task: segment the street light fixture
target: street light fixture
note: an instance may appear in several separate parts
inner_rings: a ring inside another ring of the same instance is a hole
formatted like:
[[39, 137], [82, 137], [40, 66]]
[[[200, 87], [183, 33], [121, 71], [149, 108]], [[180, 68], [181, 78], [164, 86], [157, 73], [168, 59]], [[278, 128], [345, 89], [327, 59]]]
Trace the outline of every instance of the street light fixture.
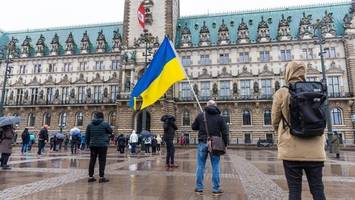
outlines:
[[[323, 35], [322, 27], [324, 26], [324, 20], [317, 19], [315, 23], [313, 24], [315, 44], [318, 44], [320, 49], [319, 55], [321, 60], [322, 74], [322, 82], [325, 88], [327, 88], [327, 83], [325, 66], [324, 55], [327, 51], [323, 51], [325, 50], [329, 50], [329, 48], [324, 48], [323, 50], [323, 46], [325, 43], [325, 39]], [[332, 124], [329, 106], [329, 97], [327, 89], [326, 92], [326, 98], [325, 103], [324, 110], [326, 114], [327, 122], [328, 139], [328, 143], [329, 151], [332, 152], [332, 147], [331, 143], [333, 136]]]
[[13, 62], [10, 58], [10, 54], [9, 49], [6, 46], [0, 47], [0, 67], [2, 62], [6, 63], [5, 68], [4, 77], [2, 91], [0, 102], [0, 116], [3, 116], [4, 114], [4, 106], [6, 91], [6, 86], [7, 82], [11, 75], [11, 71], [13, 67], [9, 64]]

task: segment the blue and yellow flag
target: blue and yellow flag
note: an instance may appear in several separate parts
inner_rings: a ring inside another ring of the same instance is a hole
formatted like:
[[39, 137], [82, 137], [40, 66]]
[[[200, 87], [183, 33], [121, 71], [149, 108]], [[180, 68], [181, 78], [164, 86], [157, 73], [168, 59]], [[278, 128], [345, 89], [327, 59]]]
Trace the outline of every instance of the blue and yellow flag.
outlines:
[[136, 110], [136, 98], [141, 96], [143, 101], [140, 109], [143, 109], [153, 104], [163, 96], [171, 86], [177, 82], [185, 79], [186, 75], [173, 46], [169, 39], [166, 36], [158, 50], [154, 56], [152, 61], [141, 78], [137, 83], [134, 88], [131, 94], [130, 107]]

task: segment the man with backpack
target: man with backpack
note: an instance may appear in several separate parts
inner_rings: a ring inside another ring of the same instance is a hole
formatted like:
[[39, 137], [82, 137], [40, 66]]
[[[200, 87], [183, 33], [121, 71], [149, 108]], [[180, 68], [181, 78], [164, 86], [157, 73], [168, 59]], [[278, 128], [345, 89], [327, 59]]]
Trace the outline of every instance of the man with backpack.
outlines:
[[40, 155], [41, 155], [41, 154], [45, 147], [46, 141], [48, 142], [48, 125], [44, 125], [42, 129], [40, 131], [38, 137], [38, 153], [36, 154]]
[[286, 86], [280, 89], [273, 95], [272, 116], [272, 124], [275, 130], [278, 134], [278, 158], [282, 159], [289, 190], [289, 200], [301, 200], [303, 170], [305, 171], [312, 195], [315, 200], [325, 200], [324, 187], [322, 179], [322, 170], [326, 159], [324, 130], [326, 125], [326, 118], [323, 111], [326, 91], [322, 84], [318, 82], [305, 82], [305, 65], [301, 63], [292, 62], [287, 65], [285, 76]]

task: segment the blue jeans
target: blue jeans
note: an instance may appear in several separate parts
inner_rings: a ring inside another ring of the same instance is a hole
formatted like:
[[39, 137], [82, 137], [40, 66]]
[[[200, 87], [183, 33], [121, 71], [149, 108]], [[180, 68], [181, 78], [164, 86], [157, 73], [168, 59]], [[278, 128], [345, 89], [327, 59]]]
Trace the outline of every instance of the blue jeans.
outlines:
[[28, 143], [23, 143], [22, 146], [21, 153], [27, 152], [28, 148], [29, 143], [28, 145]]
[[132, 154], [136, 154], [136, 145], [138, 144], [134, 143], [131, 143], [131, 152]]
[[[196, 178], [196, 190], [203, 191], [204, 187], [204, 178], [205, 166], [208, 155], [208, 145], [204, 143], [200, 143], [198, 144], [197, 155]], [[212, 188], [213, 192], [217, 192], [220, 191], [220, 156], [218, 155], [212, 155], [210, 154], [211, 163], [212, 167]]]

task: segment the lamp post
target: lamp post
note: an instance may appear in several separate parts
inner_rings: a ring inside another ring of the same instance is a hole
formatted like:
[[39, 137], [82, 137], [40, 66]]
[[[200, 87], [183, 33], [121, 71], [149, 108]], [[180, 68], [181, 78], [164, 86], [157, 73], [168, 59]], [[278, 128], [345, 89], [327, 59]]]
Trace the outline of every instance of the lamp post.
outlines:
[[[142, 35], [141, 40], [145, 45], [145, 51], [143, 54], [143, 55], [145, 58], [145, 68], [142, 70], [145, 71], [146, 67], [147, 69], [149, 63], [148, 56], [151, 56], [152, 54], [151, 49], [152, 51], [152, 45], [155, 41], [155, 38], [149, 33], [147, 29], [144, 29], [144, 33]], [[142, 112], [142, 130], [147, 130], [147, 111], [144, 109]]]
[[5, 64], [4, 80], [3, 81], [2, 92], [0, 102], [0, 117], [4, 115], [4, 106], [6, 91], [6, 87], [7, 81], [10, 77], [11, 71], [13, 67], [12, 68], [9, 64], [13, 61], [9, 58], [9, 49], [5, 46], [1, 48], [0, 49], [0, 58], [3, 57], [0, 60], [0, 67], [2, 62], [6, 63]]
[[[326, 53], [323, 48], [323, 46], [325, 43], [325, 38], [323, 37], [322, 26], [324, 25], [324, 21], [319, 19], [318, 18], [314, 25], [313, 23], [313, 25], [315, 38], [315, 44], [318, 44], [320, 49], [319, 55], [321, 60], [322, 74], [322, 82], [325, 88], [327, 88], [327, 83], [325, 67], [324, 58], [324, 53]], [[328, 89], [326, 92], [326, 98], [325, 103], [324, 110], [326, 114], [327, 121], [328, 141], [328, 147], [331, 154], [332, 151], [332, 147], [331, 142], [333, 137], [332, 124], [330, 112], [329, 107], [329, 100]]]

